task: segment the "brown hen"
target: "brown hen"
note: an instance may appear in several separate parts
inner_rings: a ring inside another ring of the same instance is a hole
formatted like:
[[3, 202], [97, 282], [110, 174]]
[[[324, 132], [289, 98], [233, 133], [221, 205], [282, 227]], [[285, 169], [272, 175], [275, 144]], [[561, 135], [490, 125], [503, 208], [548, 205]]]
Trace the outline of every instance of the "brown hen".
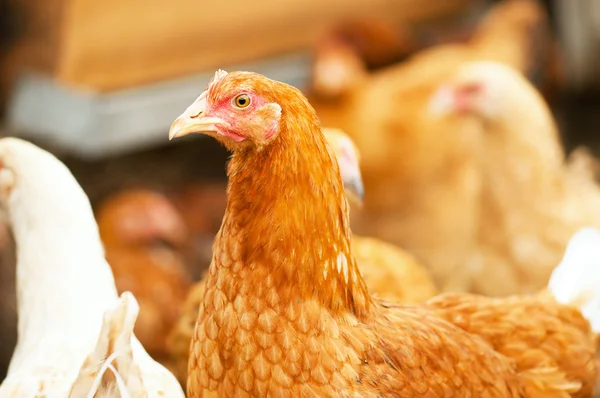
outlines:
[[[352, 240], [353, 253], [368, 288], [371, 293], [406, 304], [420, 302], [435, 295], [437, 290], [429, 273], [413, 256], [398, 247], [375, 238], [359, 236], [353, 233]], [[340, 169], [345, 191], [350, 201], [355, 203], [360, 207], [362, 203], [364, 192], [359, 163], [360, 155], [354, 143], [344, 131], [339, 129], [324, 128], [323, 133], [334, 153], [338, 162]]]
[[177, 209], [187, 228], [191, 237], [191, 244], [189, 256], [192, 260], [187, 270], [195, 281], [199, 280], [205, 271], [212, 257], [212, 245], [214, 237], [220, 226], [225, 209], [226, 203], [225, 184], [220, 182], [212, 182], [204, 181], [190, 184], [170, 195], [170, 200]]
[[[298, 396], [431, 397], [453, 396], [520, 397], [550, 397], [591, 396], [597, 371], [595, 335], [580, 310], [545, 296], [502, 299], [465, 296], [440, 296], [422, 305], [398, 307], [371, 298], [353, 256], [348, 208], [338, 164], [321, 131], [317, 116], [301, 92], [289, 86], [252, 73], [218, 71], [207, 90], [172, 124], [171, 138], [198, 132], [212, 136], [235, 153], [228, 167], [229, 180], [227, 209], [215, 245], [191, 345], [187, 387], [188, 397]], [[600, 271], [585, 263], [576, 281], [565, 288], [571, 296], [580, 293], [585, 300], [580, 305], [596, 302], [596, 291], [583, 289], [600, 283]], [[507, 327], [520, 332], [511, 334], [496, 332], [506, 339], [504, 344], [491, 337], [496, 329], [506, 331]], [[598, 327], [597, 305], [585, 313]], [[528, 361], [522, 360], [531, 350], [532, 354]], [[478, 320], [486, 316], [485, 326]]]

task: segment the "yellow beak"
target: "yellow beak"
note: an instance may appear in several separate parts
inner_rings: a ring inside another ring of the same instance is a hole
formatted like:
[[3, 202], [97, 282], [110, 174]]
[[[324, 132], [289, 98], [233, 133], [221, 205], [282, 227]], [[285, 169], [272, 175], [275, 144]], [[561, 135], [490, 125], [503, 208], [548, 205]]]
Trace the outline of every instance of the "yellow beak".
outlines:
[[208, 134], [206, 133], [218, 133], [219, 131], [217, 127], [218, 124], [227, 124], [222, 119], [215, 117], [210, 117], [204, 116], [206, 109], [206, 100], [207, 92], [205, 91], [175, 120], [171, 126], [169, 133], [169, 140], [194, 133]]

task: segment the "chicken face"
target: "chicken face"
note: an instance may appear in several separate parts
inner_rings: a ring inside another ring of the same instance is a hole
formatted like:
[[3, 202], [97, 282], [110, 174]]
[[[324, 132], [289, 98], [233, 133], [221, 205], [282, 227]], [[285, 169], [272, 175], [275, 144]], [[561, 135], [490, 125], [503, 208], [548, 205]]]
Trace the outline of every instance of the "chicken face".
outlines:
[[505, 93], [514, 87], [517, 72], [505, 65], [494, 62], [474, 62], [461, 67], [453, 77], [445, 84], [439, 88], [430, 101], [428, 110], [437, 115], [460, 114], [469, 114], [487, 120], [498, 120], [507, 112], [505, 98]]
[[278, 134], [281, 115], [281, 106], [275, 102], [258, 93], [262, 87], [255, 87], [251, 84], [245, 83], [249, 79], [239, 79], [239, 72], [231, 79], [226, 71], [218, 70], [208, 87], [186, 111], [175, 120], [170, 131], [170, 139], [193, 133], [203, 133], [213, 137], [231, 149], [246, 145], [264, 146]]

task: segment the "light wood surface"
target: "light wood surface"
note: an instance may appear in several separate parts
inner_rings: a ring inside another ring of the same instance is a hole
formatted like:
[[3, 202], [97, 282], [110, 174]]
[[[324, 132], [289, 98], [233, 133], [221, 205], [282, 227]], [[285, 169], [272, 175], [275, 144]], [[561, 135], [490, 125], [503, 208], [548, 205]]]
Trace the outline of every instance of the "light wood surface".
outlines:
[[112, 91], [186, 75], [228, 64], [243, 62], [278, 53], [310, 47], [325, 27], [335, 21], [359, 16], [388, 17], [399, 20], [413, 21], [454, 11], [467, 4], [469, 0], [232, 0], [221, 1], [205, 0], [22, 0], [27, 5], [28, 33], [16, 50], [12, 61], [16, 68], [27, 66], [50, 73], [62, 83], [96, 91]]

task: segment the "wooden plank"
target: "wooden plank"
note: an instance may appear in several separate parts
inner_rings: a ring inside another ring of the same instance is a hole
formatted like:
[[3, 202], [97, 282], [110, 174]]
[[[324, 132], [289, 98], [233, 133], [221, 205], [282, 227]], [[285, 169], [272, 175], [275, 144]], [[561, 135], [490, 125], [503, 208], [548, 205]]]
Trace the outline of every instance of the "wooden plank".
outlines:
[[[11, 133], [50, 145], [59, 150], [71, 153], [87, 158], [96, 158], [128, 152], [169, 143], [167, 136], [171, 123], [199, 94], [214, 74], [213, 70], [187, 77], [109, 93], [96, 93], [84, 90], [74, 90], [42, 74], [25, 74], [19, 79], [8, 106], [7, 123]], [[310, 66], [310, 54], [298, 53], [250, 64], [234, 65], [225, 70], [253, 70], [274, 79], [286, 82], [302, 89], [309, 82]]]
[[49, 19], [50, 12], [55, 15], [52, 28], [44, 29], [44, 35], [28, 41], [26, 53], [39, 53], [34, 56], [24, 56], [25, 63], [49, 71], [62, 83], [99, 91], [110, 91], [176, 77], [223, 65], [247, 61], [282, 52], [306, 48], [312, 45], [326, 26], [341, 19], [364, 16], [383, 17], [412, 21], [455, 11], [473, 0], [257, 0], [252, 2], [239, 0], [178, 0], [167, 2], [160, 0], [28, 0], [30, 5], [35, 1], [41, 1], [39, 8], [31, 9], [32, 21]]

